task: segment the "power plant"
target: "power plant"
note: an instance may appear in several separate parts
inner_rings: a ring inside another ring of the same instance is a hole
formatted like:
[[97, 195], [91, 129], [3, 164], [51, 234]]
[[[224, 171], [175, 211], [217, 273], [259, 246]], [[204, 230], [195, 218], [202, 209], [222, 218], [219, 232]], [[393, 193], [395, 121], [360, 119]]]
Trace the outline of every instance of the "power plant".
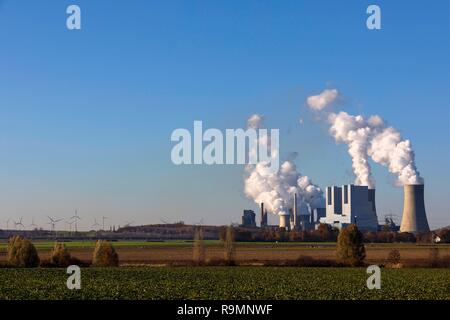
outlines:
[[[377, 231], [382, 228], [378, 223], [378, 219], [376, 205], [376, 190], [366, 186], [359, 186], [350, 184], [341, 186], [327, 186], [325, 194], [325, 208], [312, 208], [308, 205], [295, 192], [291, 204], [293, 206], [286, 211], [278, 214], [279, 222], [277, 227], [287, 230], [295, 230], [302, 231], [315, 229], [319, 223], [324, 223], [339, 229], [355, 223], [361, 231]], [[425, 209], [424, 196], [424, 184], [406, 184], [404, 187], [404, 203], [403, 214], [401, 223], [400, 232], [418, 233], [430, 231]], [[250, 210], [244, 210], [243, 225], [254, 227], [256, 225], [254, 212]], [[260, 224], [261, 228], [269, 227], [267, 213], [264, 203], [260, 203]]]
[[341, 187], [331, 186], [327, 187], [326, 192], [326, 217], [321, 219], [321, 221], [340, 229], [350, 224], [356, 224], [361, 230], [374, 231], [378, 231], [378, 222], [375, 201], [375, 189], [369, 189], [368, 186], [358, 186], [350, 184]]
[[400, 231], [403, 232], [417, 233], [422, 232], [428, 232], [430, 231], [425, 209], [424, 198], [424, 184], [410, 184], [408, 185], [404, 185], [404, 205]]

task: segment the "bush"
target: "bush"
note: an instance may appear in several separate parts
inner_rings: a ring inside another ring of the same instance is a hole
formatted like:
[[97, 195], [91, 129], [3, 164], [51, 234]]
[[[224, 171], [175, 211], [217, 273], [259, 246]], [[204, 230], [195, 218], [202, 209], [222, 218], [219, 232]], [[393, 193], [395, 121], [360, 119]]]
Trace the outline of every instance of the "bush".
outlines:
[[7, 265], [15, 267], [35, 267], [39, 266], [40, 260], [36, 249], [32, 243], [28, 240], [22, 237], [17, 235], [10, 238], [8, 242], [7, 259]]
[[93, 255], [92, 265], [96, 267], [114, 267], [119, 265], [118, 255], [112, 245], [108, 241], [104, 240], [98, 240], [95, 247]]
[[401, 256], [399, 250], [395, 249], [394, 249], [389, 252], [387, 260], [389, 264], [395, 265], [400, 263]]
[[50, 262], [53, 266], [60, 267], [66, 267], [70, 265], [72, 260], [71, 256], [64, 244], [60, 242], [56, 242], [50, 257]]
[[199, 265], [204, 265], [205, 263], [205, 248], [203, 240], [203, 231], [201, 228], [197, 228], [195, 232], [194, 239], [193, 256], [193, 260], [194, 264]]
[[340, 262], [346, 265], [353, 266], [362, 266], [365, 258], [365, 248], [363, 242], [363, 237], [361, 233], [358, 229], [356, 225], [352, 224], [345, 228], [342, 228], [339, 234], [337, 244], [337, 257]]

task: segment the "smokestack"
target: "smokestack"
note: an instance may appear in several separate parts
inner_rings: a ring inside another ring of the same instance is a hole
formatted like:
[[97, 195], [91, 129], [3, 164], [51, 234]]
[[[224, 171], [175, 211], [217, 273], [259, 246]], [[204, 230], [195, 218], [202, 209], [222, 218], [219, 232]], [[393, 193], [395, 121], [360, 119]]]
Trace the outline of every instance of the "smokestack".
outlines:
[[424, 184], [410, 184], [408, 185], [404, 185], [404, 206], [400, 231], [403, 232], [419, 233], [420, 232], [428, 232], [430, 231], [426, 215], [425, 207], [424, 202]]
[[294, 196], [294, 204], [293, 208], [294, 222], [294, 228], [295, 230], [298, 226], [298, 212], [297, 197], [297, 193], [295, 193]]
[[261, 221], [260, 224], [261, 227], [265, 227], [267, 224], [266, 216], [265, 214], [264, 207], [264, 203], [262, 202], [260, 206], [260, 217]]

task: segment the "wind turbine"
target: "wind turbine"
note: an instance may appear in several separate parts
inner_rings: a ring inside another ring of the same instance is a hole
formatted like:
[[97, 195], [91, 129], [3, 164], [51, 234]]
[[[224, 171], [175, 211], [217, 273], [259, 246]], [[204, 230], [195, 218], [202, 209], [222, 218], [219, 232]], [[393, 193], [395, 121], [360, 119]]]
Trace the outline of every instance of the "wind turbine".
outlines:
[[20, 217], [19, 221], [13, 221], [15, 225], [15, 229], [17, 229], [17, 226], [22, 226], [22, 231], [24, 227], [25, 227], [23, 223], [22, 222], [23, 217]]
[[33, 230], [33, 226], [35, 230], [37, 227], [37, 226], [34, 222], [34, 218], [32, 218], [32, 223], [28, 226], [31, 227]]
[[76, 223], [76, 221], [72, 221], [68, 220], [64, 222], [69, 225], [69, 233], [73, 232], [72, 231], [72, 224], [75, 223]]
[[97, 230], [100, 225], [97, 221], [98, 220], [94, 219], [94, 225], [93, 223], [92, 227], [95, 231], [97, 227]]
[[75, 232], [79, 231], [77, 229], [77, 220], [81, 220], [81, 218], [78, 214], [77, 210], [75, 210], [75, 215], [70, 218], [73, 219], [74, 219], [75, 225]]
[[102, 228], [104, 232], [105, 230], [105, 219], [110, 219], [108, 217], [104, 216], [102, 216]]
[[49, 216], [46, 217], [51, 221], [47, 224], [50, 224], [52, 227], [52, 231], [55, 231], [55, 224], [60, 221], [64, 219], [56, 219]]
[[12, 221], [8, 218], [6, 221], [6, 227], [7, 225], [6, 230], [9, 230], [9, 222]]

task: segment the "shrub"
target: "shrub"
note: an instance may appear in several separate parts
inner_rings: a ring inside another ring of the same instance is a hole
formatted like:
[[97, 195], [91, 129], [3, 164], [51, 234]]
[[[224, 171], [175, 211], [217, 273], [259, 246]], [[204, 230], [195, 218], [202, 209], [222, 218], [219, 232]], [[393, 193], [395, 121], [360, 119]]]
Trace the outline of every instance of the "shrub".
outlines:
[[8, 242], [7, 259], [7, 265], [15, 267], [35, 267], [39, 266], [40, 260], [36, 249], [32, 243], [28, 240], [22, 237], [17, 235], [10, 238]]
[[224, 250], [225, 250], [224, 254], [224, 258], [227, 264], [230, 265], [234, 265], [235, 263], [235, 254], [234, 239], [234, 235], [233, 228], [234, 227], [230, 226], [226, 228], [226, 234], [224, 244]]
[[195, 232], [194, 239], [193, 256], [193, 260], [194, 264], [199, 265], [204, 265], [205, 263], [205, 248], [203, 240], [203, 231], [201, 228], [197, 228]]
[[401, 256], [399, 250], [395, 249], [394, 249], [389, 252], [387, 260], [389, 264], [395, 265], [400, 263]]
[[112, 245], [108, 241], [104, 240], [98, 240], [95, 247], [93, 255], [92, 265], [96, 267], [114, 267], [119, 265], [118, 255]]
[[53, 266], [62, 267], [66, 267], [70, 265], [72, 259], [70, 254], [65, 246], [65, 244], [60, 242], [56, 242], [50, 257], [50, 262]]
[[337, 257], [340, 262], [346, 265], [353, 266], [358, 266], [362, 265], [365, 258], [365, 248], [363, 242], [363, 237], [361, 233], [358, 229], [356, 225], [352, 224], [345, 228], [342, 228], [340, 232], [338, 237], [337, 248]]

